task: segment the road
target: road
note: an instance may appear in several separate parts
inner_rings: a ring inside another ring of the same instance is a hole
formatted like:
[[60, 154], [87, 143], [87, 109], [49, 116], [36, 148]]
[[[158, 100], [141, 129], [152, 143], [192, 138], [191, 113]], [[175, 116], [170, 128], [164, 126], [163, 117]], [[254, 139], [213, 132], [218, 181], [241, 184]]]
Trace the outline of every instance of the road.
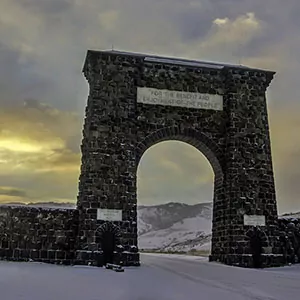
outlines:
[[300, 292], [300, 266], [287, 267], [276, 269], [268, 269], [262, 270], [248, 269], [226, 266], [215, 263], [210, 263], [206, 260], [200, 259], [196, 259], [180, 258], [179, 256], [175, 259], [170, 256], [162, 256], [148, 255], [143, 257], [144, 263], [148, 266], [161, 271], [165, 273], [165, 277], [171, 280], [171, 276], [180, 278], [181, 284], [176, 288], [180, 293], [180, 289], [187, 291], [186, 297], [190, 292], [193, 296], [197, 293], [204, 299], [246, 299], [267, 300], [298, 299]]
[[60, 266], [32, 263], [0, 262], [0, 300], [7, 300], [103, 300], [187, 300], [191, 299], [208, 300], [268, 300], [299, 299], [300, 289], [300, 266], [294, 266], [277, 269], [259, 270], [253, 270], [231, 267], [207, 262], [205, 258], [143, 254], [141, 267], [126, 268], [125, 273], [119, 273], [101, 268], [81, 266]]

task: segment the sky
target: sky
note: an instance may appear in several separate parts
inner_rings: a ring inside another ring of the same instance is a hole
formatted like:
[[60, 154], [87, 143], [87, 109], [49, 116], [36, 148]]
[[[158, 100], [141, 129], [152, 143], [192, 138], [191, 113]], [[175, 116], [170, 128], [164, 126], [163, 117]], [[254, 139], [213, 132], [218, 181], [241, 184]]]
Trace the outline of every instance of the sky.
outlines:
[[[267, 93], [278, 206], [280, 213], [300, 210], [300, 134], [299, 101], [300, 55], [300, 0], [203, 0], [197, 1], [181, 0], [1, 0], [0, 5], [0, 202], [20, 202], [76, 201], [80, 163], [80, 150], [82, 126], [88, 91], [88, 86], [81, 72], [87, 49], [105, 50], [113, 48], [118, 50], [139, 52], [204, 60], [222, 61], [273, 70], [277, 72]], [[142, 204], [155, 204], [169, 202], [195, 203], [212, 201], [213, 172], [208, 162], [201, 153], [187, 144], [171, 141], [158, 144], [147, 150], [140, 163], [138, 170], [138, 201]]]

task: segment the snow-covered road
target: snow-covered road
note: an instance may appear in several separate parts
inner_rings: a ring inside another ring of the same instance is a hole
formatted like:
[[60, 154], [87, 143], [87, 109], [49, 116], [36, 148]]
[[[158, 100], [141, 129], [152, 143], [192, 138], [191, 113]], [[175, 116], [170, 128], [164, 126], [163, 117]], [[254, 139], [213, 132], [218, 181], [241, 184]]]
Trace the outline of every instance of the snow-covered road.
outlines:
[[26, 263], [0, 262], [0, 300], [6, 300], [94, 300], [157, 300], [197, 299], [226, 300], [269, 300], [298, 299], [300, 292], [300, 266], [294, 266], [271, 270], [252, 270], [225, 266], [207, 262], [206, 258], [144, 254], [142, 256], [143, 265], [138, 268], [126, 268], [125, 273], [118, 273], [101, 268], [97, 268], [80, 266], [72, 267], [48, 265], [36, 263]]

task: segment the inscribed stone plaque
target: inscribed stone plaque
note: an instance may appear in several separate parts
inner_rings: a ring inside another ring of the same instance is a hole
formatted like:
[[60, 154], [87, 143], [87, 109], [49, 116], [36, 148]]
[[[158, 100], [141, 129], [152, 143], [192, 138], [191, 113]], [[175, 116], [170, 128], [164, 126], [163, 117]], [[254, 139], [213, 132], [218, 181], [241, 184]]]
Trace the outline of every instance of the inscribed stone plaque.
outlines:
[[265, 226], [265, 216], [263, 215], [244, 215], [244, 225], [249, 226]]
[[137, 102], [140, 103], [158, 105], [164, 105], [181, 107], [201, 109], [214, 110], [223, 111], [223, 96], [219, 95], [211, 94], [206, 94], [187, 92], [167, 90], [151, 88], [143, 87], [137, 87]]
[[98, 209], [97, 212], [97, 220], [110, 221], [122, 221], [122, 210], [110, 209]]

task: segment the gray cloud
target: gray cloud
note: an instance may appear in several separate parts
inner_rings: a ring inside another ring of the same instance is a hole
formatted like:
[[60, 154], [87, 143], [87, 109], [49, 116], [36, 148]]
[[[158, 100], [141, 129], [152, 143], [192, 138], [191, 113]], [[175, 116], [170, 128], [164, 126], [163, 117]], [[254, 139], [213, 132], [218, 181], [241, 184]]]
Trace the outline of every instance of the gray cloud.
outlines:
[[20, 6], [24, 9], [30, 10], [35, 13], [40, 13], [48, 15], [59, 14], [65, 13], [69, 11], [73, 6], [72, 1], [66, 0], [53, 0], [49, 1], [45, 0], [20, 0], [19, 2]]
[[[5, 93], [8, 99], [37, 98], [63, 109], [74, 109], [82, 113], [85, 102], [87, 86], [80, 72], [87, 48], [109, 48], [112, 44], [121, 49], [185, 56], [190, 55], [203, 59], [233, 60], [234, 62], [249, 57], [258, 56], [267, 51], [269, 56], [275, 55], [271, 52], [280, 44], [289, 42], [289, 52], [299, 53], [300, 44], [290, 42], [297, 33], [298, 24], [297, 11], [300, 5], [297, 0], [287, 0], [284, 5], [279, 0], [254, 1], [238, 0], [212, 1], [152, 1], [150, 2], [133, 0], [124, 2], [116, 0], [110, 1], [74, 1], [62, 0], [48, 1], [26, 0], [21, 1], [5, 0], [2, 11], [9, 16], [15, 16], [15, 22], [7, 22], [5, 17], [0, 18], [2, 48], [5, 47], [0, 64], [7, 73], [1, 82], [5, 82]], [[232, 48], [230, 44], [220, 45], [221, 49], [205, 50], [201, 45], [211, 30], [213, 20], [217, 18], [228, 18], [233, 20], [249, 12], [254, 12], [258, 20], [264, 25], [262, 33], [254, 36], [248, 44]], [[285, 52], [277, 55], [286, 56]], [[1, 96], [0, 101], [4, 101]]]
[[[24, 99], [37, 99], [61, 111], [74, 111], [83, 116], [88, 90], [87, 84], [81, 73], [82, 66], [87, 49], [108, 49], [113, 43], [117, 49], [140, 52], [155, 53], [210, 60], [237, 62], [272, 69], [278, 72], [269, 92], [269, 105], [273, 109], [269, 117], [274, 116], [273, 124], [283, 117], [280, 112], [284, 107], [291, 106], [291, 111], [297, 110], [300, 68], [299, 56], [300, 48], [299, 28], [300, 24], [299, 14], [300, 6], [299, 0], [255, 0], [251, 1], [241, 0], [156, 0], [151, 2], [143, 0], [55, 0], [51, 1], [31, 0], [2, 0], [0, 4], [0, 103], [1, 107], [23, 105]], [[204, 180], [206, 175], [211, 173], [209, 164], [202, 156], [188, 147], [169, 145], [151, 148], [142, 160], [139, 170], [139, 193], [145, 201], [183, 201], [206, 201], [211, 199], [212, 187], [212, 179]], [[30, 195], [47, 199], [52, 196], [56, 198], [75, 198], [77, 186], [76, 175], [70, 177], [67, 188], [59, 180], [55, 181], [50, 175], [39, 179], [33, 175], [25, 180], [20, 174], [6, 177], [5, 184], [24, 188], [31, 187]], [[281, 150], [279, 143], [275, 144], [275, 167], [281, 210], [297, 208], [298, 184], [293, 180], [300, 174], [291, 170], [289, 161], [281, 163], [282, 157], [289, 155], [287, 150]], [[51, 138], [64, 139], [66, 152], [78, 153], [81, 136], [80, 122], [75, 122], [72, 118], [65, 122], [60, 121], [59, 126], [67, 130], [62, 137], [53, 123], [55, 119], [46, 114], [41, 114], [51, 132]], [[280, 135], [279, 142], [287, 131], [295, 130], [291, 122], [285, 132], [274, 133], [274, 139]], [[27, 122], [31, 116], [17, 112], [12, 120], [22, 117]], [[54, 195], [46, 182], [58, 186]], [[299, 159], [295, 155], [292, 165], [296, 165]], [[218, 25], [213, 23], [216, 19], [222, 20]], [[69, 153], [65, 152], [61, 159], [68, 157]], [[200, 178], [198, 183], [193, 182], [194, 178]], [[285, 120], [289, 120], [289, 115], [285, 114]], [[300, 142], [294, 147], [300, 149]], [[252, 17], [246, 13], [254, 13]]]
[[18, 189], [14, 188], [6, 187], [1, 187], [0, 185], [0, 195], [8, 196], [23, 197], [27, 197], [27, 195], [25, 191], [23, 190]]
[[[6, 184], [6, 185], [10, 184], [9, 190], [0, 188], [0, 202], [7, 202], [14, 201], [13, 198], [14, 197], [21, 199], [17, 201], [34, 202], [61, 201], [65, 201], [76, 202], [76, 198], [77, 194], [76, 186], [74, 183], [72, 189], [72, 182], [76, 181], [77, 174], [76, 173], [72, 176], [68, 175], [67, 174], [63, 181], [61, 177], [54, 178], [56, 177], [51, 174], [40, 174], [32, 175], [34, 174], [12, 175], [0, 175], [1, 183]], [[11, 188], [11, 186], [16, 186], [19, 188]]]
[[[0, 80], [1, 92], [0, 103], [2, 104], [6, 103], [7, 104], [13, 101], [19, 101], [20, 103], [20, 98], [23, 98], [23, 93], [29, 86], [38, 85], [39, 78], [34, 78], [30, 72], [30, 68], [34, 65], [34, 60], [27, 61], [26, 63], [20, 63], [20, 54], [18, 50], [11, 49], [6, 45], [0, 42], [0, 49], [1, 53], [0, 58], [0, 66], [2, 71], [0, 73]], [[42, 85], [43, 89], [45, 87]]]

